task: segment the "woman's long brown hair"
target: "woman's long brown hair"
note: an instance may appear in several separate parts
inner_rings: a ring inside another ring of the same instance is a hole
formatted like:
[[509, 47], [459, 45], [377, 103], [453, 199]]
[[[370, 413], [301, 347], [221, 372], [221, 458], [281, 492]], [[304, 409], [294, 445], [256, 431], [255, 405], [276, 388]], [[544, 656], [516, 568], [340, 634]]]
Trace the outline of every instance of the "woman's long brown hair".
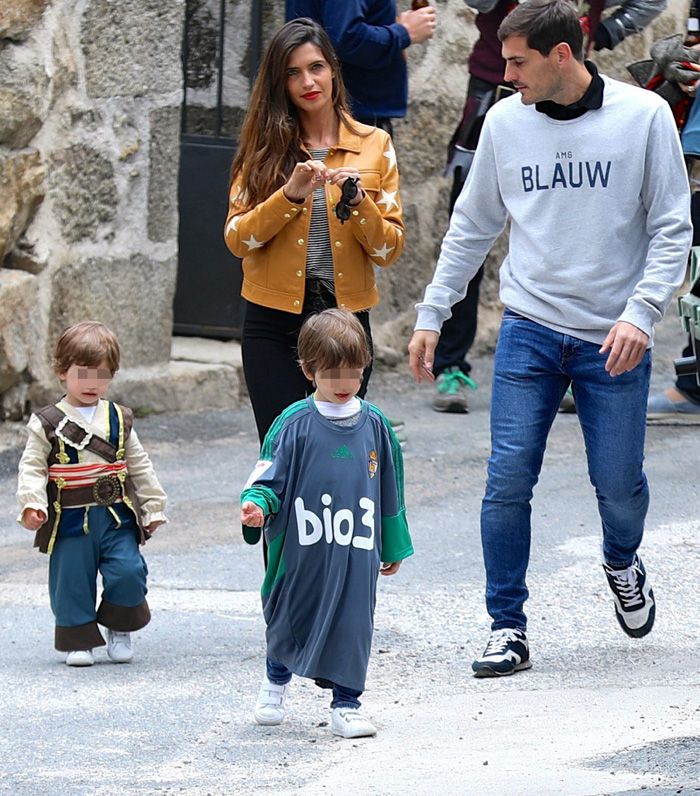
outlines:
[[296, 163], [308, 159], [301, 148], [298, 112], [286, 93], [287, 64], [292, 51], [306, 43], [312, 43], [320, 49], [333, 74], [333, 107], [340, 121], [352, 129], [346, 91], [342, 79], [339, 62], [327, 34], [317, 23], [307, 18], [299, 18], [284, 25], [273, 37], [266, 51], [251, 93], [248, 109], [242, 127], [238, 149], [231, 168], [231, 184], [238, 178], [241, 183], [240, 201], [247, 211], [266, 199], [287, 181]]

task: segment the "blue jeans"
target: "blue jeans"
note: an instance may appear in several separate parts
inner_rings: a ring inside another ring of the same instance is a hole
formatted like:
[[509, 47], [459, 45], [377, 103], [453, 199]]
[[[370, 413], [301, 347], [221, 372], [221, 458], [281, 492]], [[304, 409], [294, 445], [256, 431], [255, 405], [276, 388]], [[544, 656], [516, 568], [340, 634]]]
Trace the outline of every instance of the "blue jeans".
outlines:
[[642, 467], [651, 361], [649, 350], [635, 369], [613, 378], [603, 368], [608, 355], [598, 353], [600, 346], [555, 331], [505, 310], [495, 355], [491, 413], [492, 452], [489, 460], [486, 490], [481, 513], [481, 533], [486, 576], [486, 602], [493, 629], [527, 627], [523, 607], [528, 595], [526, 575], [530, 552], [532, 491], [539, 477], [548, 435], [566, 388], [571, 384], [585, 443], [589, 476], [596, 493], [603, 532], [603, 555], [606, 562], [619, 567], [630, 565], [641, 541], [649, 500], [648, 486]]
[[[361, 703], [358, 698], [363, 692], [347, 688], [334, 683], [332, 687], [333, 697], [331, 704], [331, 708], [359, 708]], [[266, 667], [267, 677], [270, 682], [280, 685], [285, 685], [290, 682], [293, 673], [286, 667], [267, 658], [266, 661]]]

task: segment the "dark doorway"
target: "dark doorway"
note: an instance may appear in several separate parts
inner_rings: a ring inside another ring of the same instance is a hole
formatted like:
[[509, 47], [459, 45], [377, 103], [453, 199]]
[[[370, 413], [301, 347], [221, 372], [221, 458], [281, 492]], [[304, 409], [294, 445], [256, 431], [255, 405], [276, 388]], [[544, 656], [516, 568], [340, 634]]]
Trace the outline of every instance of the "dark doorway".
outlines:
[[[241, 263], [226, 247], [223, 238], [223, 227], [227, 210], [229, 170], [236, 148], [242, 110], [226, 106], [224, 92], [225, 55], [231, 44], [227, 34], [227, 8], [232, 8], [229, 0], [187, 0], [182, 54], [184, 87], [180, 144], [178, 274], [174, 306], [174, 333], [226, 339], [240, 338], [241, 324]], [[250, 84], [259, 66], [262, 32], [262, 1], [254, 0], [251, 4], [247, 70]]]

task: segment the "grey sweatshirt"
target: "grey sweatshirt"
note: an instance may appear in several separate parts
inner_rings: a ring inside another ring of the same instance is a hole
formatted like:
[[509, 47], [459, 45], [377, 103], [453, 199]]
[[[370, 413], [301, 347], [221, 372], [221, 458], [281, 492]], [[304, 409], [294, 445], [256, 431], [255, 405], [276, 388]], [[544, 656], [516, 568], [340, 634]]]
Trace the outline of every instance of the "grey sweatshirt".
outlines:
[[692, 237], [689, 187], [677, 130], [669, 106], [652, 92], [605, 77], [603, 106], [574, 120], [558, 121], [522, 103], [519, 94], [498, 103], [488, 112], [472, 167], [454, 210], [431, 284], [427, 287], [423, 304], [419, 302], [416, 329], [439, 331], [502, 230], [511, 217], [509, 250], [500, 270], [500, 298], [505, 306], [551, 329], [599, 344], [617, 320], [628, 321], [649, 335], [683, 278]]

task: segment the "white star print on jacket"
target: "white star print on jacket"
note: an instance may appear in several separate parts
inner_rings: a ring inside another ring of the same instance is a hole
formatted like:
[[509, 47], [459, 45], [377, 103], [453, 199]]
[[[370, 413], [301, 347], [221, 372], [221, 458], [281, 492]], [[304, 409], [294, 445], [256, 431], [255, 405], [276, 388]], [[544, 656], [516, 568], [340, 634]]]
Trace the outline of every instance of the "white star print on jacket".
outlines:
[[388, 247], [385, 242], [380, 249], [375, 248], [371, 256], [374, 258], [380, 257], [385, 260], [386, 260], [388, 254], [393, 251], [394, 247]]
[[398, 207], [398, 203], [395, 198], [397, 193], [396, 191], [388, 192], [382, 189], [381, 194], [381, 199], [377, 200], [376, 205], [385, 205], [388, 211], [394, 207]]
[[397, 161], [395, 152], [394, 147], [390, 146], [384, 153], [384, 157], [388, 158], [390, 168], [395, 168]]
[[245, 243], [249, 250], [257, 249], [263, 247], [264, 243], [257, 240], [254, 235], [251, 234], [250, 238], [248, 240], [244, 240], [243, 243]]

